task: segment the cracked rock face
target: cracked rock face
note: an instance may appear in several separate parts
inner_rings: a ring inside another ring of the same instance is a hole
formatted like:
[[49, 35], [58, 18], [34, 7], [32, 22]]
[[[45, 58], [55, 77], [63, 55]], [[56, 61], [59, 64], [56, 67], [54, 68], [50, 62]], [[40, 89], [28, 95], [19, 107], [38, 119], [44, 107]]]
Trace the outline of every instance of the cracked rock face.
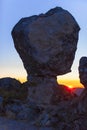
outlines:
[[30, 16], [32, 17], [23, 18], [16, 24], [12, 31], [12, 35], [14, 42], [15, 47], [21, 58], [28, 75], [28, 79], [31, 81], [38, 77], [56, 77], [57, 75], [61, 75], [67, 73], [71, 71], [71, 66], [73, 62], [75, 55], [75, 54], [77, 47], [78, 37], [78, 33], [80, 29], [77, 23], [71, 14], [67, 11], [61, 8], [57, 7], [56, 8], [49, 10], [47, 13], [38, 15]]
[[87, 88], [87, 57], [83, 57], [80, 59], [79, 66], [79, 74], [80, 82], [85, 86], [83, 87]]

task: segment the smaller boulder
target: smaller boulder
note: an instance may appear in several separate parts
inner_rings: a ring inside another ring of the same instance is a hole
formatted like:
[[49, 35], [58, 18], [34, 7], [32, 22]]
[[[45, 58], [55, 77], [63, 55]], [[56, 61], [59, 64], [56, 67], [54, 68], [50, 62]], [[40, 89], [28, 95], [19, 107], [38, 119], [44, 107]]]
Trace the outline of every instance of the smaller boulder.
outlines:
[[1, 78], [0, 81], [0, 96], [1, 96], [6, 100], [4, 101], [8, 101], [8, 99], [19, 99], [24, 100], [27, 96], [27, 88], [17, 80], [13, 78], [5, 77], [7, 78]]
[[13, 78], [7, 77], [3, 78], [1, 78], [0, 81], [0, 90], [2, 88], [7, 90], [16, 89], [20, 87], [21, 83], [17, 80]]
[[83, 87], [87, 88], [87, 57], [83, 57], [80, 59], [79, 66], [79, 74], [80, 82], [85, 86]]

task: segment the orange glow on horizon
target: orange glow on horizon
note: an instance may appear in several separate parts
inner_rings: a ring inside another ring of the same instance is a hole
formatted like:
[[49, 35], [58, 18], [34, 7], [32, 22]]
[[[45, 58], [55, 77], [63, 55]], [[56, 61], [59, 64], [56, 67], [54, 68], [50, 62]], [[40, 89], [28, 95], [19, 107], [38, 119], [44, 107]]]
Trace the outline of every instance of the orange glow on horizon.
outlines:
[[63, 85], [67, 86], [67, 87], [72, 89], [73, 88], [84, 88], [84, 87], [80, 82], [79, 80], [74, 80], [68, 79], [70, 80], [66, 79], [67, 80], [63, 79], [58, 79], [58, 81], [57, 79], [58, 83]]
[[18, 80], [22, 83], [26, 82], [28, 80], [25, 78], [18, 78], [20, 79], [16, 79]]
[[[73, 88], [84, 88], [84, 87], [77, 78], [77, 80], [72, 79], [74, 80], [70, 79], [62, 79], [64, 78], [60, 79], [58, 78], [57, 82], [59, 82], [57, 83], [63, 85], [67, 86], [67, 87], [72, 89]], [[1, 78], [9, 77], [14, 78], [18, 80], [22, 83], [27, 81], [26, 75], [25, 77], [20, 76], [22, 77], [13, 75], [10, 76], [8, 75], [9, 76], [3, 75], [1, 76], [0, 77]]]
[[[79, 80], [70, 80], [72, 79], [67, 80], [63, 79], [56, 80], [58, 81], [58, 84], [64, 85], [71, 89], [76, 88], [84, 88], [84, 87], [80, 82]], [[21, 78], [18, 80], [22, 83], [27, 81], [27, 79], [25, 78]]]

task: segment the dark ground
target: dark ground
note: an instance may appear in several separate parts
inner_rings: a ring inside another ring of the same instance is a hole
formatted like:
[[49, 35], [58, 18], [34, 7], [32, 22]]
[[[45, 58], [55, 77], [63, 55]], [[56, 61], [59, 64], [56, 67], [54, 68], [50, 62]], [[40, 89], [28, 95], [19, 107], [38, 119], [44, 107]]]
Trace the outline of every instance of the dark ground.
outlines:
[[0, 130], [53, 130], [53, 128], [47, 127], [38, 127], [28, 124], [28, 122], [18, 121], [10, 119], [4, 118], [5, 117], [0, 117]]

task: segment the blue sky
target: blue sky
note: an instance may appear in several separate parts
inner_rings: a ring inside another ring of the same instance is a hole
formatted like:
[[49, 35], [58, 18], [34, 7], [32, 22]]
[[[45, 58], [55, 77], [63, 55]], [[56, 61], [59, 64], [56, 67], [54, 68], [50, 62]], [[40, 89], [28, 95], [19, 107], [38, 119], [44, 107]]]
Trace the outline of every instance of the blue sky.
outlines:
[[87, 0], [71, 0], [73, 1], [67, 0], [0, 0], [0, 77], [9, 77], [7, 76], [13, 77], [19, 79], [23, 77], [26, 78], [27, 75], [22, 63], [22, 62], [14, 47], [13, 41], [11, 35], [11, 31], [14, 26], [22, 17], [26, 17], [37, 14], [44, 13], [50, 9], [55, 7], [58, 6], [63, 8], [69, 11], [74, 17], [78, 23], [81, 29], [79, 35], [78, 47], [75, 58], [72, 68], [72, 73], [67, 74], [64, 76], [62, 76], [62, 78], [67, 79], [67, 78], [74, 79], [78, 79], [78, 71], [79, 59], [83, 56], [87, 56]]

